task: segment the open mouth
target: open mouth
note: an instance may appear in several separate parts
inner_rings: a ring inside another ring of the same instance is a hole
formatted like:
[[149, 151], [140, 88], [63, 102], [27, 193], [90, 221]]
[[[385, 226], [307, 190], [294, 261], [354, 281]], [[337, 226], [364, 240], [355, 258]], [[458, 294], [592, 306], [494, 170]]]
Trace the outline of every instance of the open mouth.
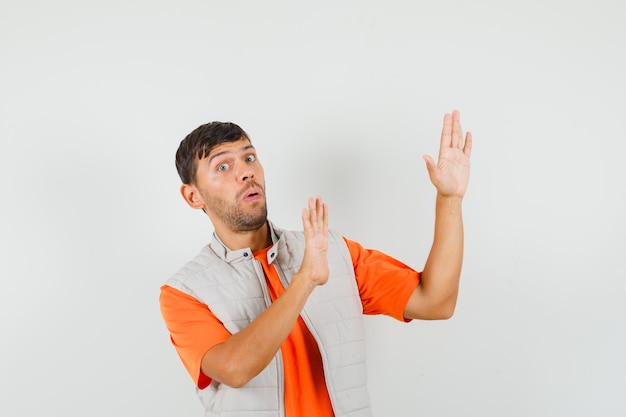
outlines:
[[262, 193], [261, 190], [257, 187], [253, 186], [246, 190], [243, 194], [243, 199], [247, 201], [254, 200], [261, 197]]

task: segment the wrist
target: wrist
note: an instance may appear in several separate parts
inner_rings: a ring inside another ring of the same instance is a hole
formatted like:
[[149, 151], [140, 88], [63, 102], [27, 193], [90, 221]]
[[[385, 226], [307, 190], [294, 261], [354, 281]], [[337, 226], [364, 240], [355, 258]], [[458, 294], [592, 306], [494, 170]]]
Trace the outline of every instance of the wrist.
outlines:
[[308, 293], [307, 295], [313, 292], [313, 291], [318, 284], [313, 280], [308, 277], [303, 272], [299, 272], [294, 274], [292, 278], [290, 287], [294, 286]]
[[436, 204], [439, 206], [457, 207], [461, 207], [462, 205], [463, 197], [446, 195], [441, 195], [443, 194], [438, 193], [436, 199]]

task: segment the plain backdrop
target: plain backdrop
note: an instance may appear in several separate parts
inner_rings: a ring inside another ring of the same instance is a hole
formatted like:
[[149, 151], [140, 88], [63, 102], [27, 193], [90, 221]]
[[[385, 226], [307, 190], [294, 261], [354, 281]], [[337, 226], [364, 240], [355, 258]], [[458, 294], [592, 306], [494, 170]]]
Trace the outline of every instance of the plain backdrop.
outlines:
[[158, 303], [160, 285], [209, 241], [213, 229], [207, 217], [183, 203], [173, 160], [179, 141], [196, 126], [214, 120], [237, 122], [249, 133], [266, 169], [269, 216], [280, 227], [300, 229], [300, 212], [308, 196], [322, 195], [330, 206], [330, 226], [367, 247], [380, 249], [421, 270], [432, 241], [435, 189], [429, 182], [422, 154], [437, 155], [443, 113], [459, 108], [463, 127], [475, 136], [470, 185], [463, 205], [467, 248], [456, 315], [449, 321], [401, 323], [386, 317], [367, 317], [369, 384], [376, 416], [489, 417], [626, 416], [626, 170], [624, 162], [626, 76], [626, 3], [620, 0], [330, 1], [4, 1], [0, 4], [0, 320], [0, 416], [201, 416], [203, 411], [161, 319]]

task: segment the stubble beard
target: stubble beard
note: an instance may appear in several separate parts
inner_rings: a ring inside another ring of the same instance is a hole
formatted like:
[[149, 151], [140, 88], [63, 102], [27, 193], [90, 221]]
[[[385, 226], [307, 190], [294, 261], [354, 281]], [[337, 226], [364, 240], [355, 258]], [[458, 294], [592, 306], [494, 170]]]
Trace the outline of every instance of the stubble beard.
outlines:
[[254, 231], [260, 229], [267, 221], [267, 205], [265, 200], [257, 202], [251, 209], [246, 212], [238, 202], [230, 202], [224, 199], [217, 197], [212, 197], [208, 195], [203, 196], [209, 210], [221, 220], [231, 231], [240, 233]]

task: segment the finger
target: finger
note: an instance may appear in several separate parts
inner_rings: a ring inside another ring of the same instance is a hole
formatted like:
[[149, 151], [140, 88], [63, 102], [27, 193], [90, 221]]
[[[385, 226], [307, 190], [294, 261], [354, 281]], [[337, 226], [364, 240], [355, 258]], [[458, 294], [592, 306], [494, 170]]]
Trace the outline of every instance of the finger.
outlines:
[[317, 214], [316, 199], [310, 198], [308, 200], [309, 204], [310, 220], [311, 223], [313, 228], [315, 228], [315, 223], [317, 216]]
[[316, 206], [316, 219], [315, 219], [318, 225], [318, 227], [323, 220], [323, 203], [320, 196], [316, 196], [315, 202]]
[[452, 119], [450, 114], [446, 113], [444, 116], [440, 147], [442, 149], [446, 147], [450, 147], [452, 139]]
[[314, 230], [314, 221], [316, 213], [315, 212], [315, 204], [314, 199], [309, 197], [308, 200], [308, 208], [304, 208], [302, 213], [303, 217], [303, 225], [305, 229], [311, 232]]
[[302, 222], [305, 235], [307, 237], [310, 233], [312, 228], [310, 220], [310, 215], [309, 211], [305, 208], [303, 208], [302, 211]]
[[328, 233], [328, 207], [326, 203], [324, 203], [323, 206], [323, 231], [326, 236]]
[[321, 197], [317, 195], [316, 202], [317, 216], [316, 220], [317, 224], [317, 230], [323, 233], [327, 227], [327, 215], [326, 211], [327, 209], [326, 205]]
[[424, 155], [423, 158], [426, 163], [427, 168], [429, 172], [435, 168], [435, 164], [433, 158], [428, 155]]
[[315, 197], [312, 201], [313, 205], [311, 209], [311, 220], [313, 223], [313, 227], [316, 227], [319, 220], [318, 219], [320, 214], [318, 198], [319, 197]]
[[472, 145], [472, 134], [469, 132], [466, 133], [465, 143], [463, 149], [464, 154], [468, 157], [472, 156], [471, 155]]
[[463, 147], [463, 138], [462, 129], [460, 123], [460, 113], [457, 109], [452, 112], [452, 133], [451, 146], [461, 148]]

